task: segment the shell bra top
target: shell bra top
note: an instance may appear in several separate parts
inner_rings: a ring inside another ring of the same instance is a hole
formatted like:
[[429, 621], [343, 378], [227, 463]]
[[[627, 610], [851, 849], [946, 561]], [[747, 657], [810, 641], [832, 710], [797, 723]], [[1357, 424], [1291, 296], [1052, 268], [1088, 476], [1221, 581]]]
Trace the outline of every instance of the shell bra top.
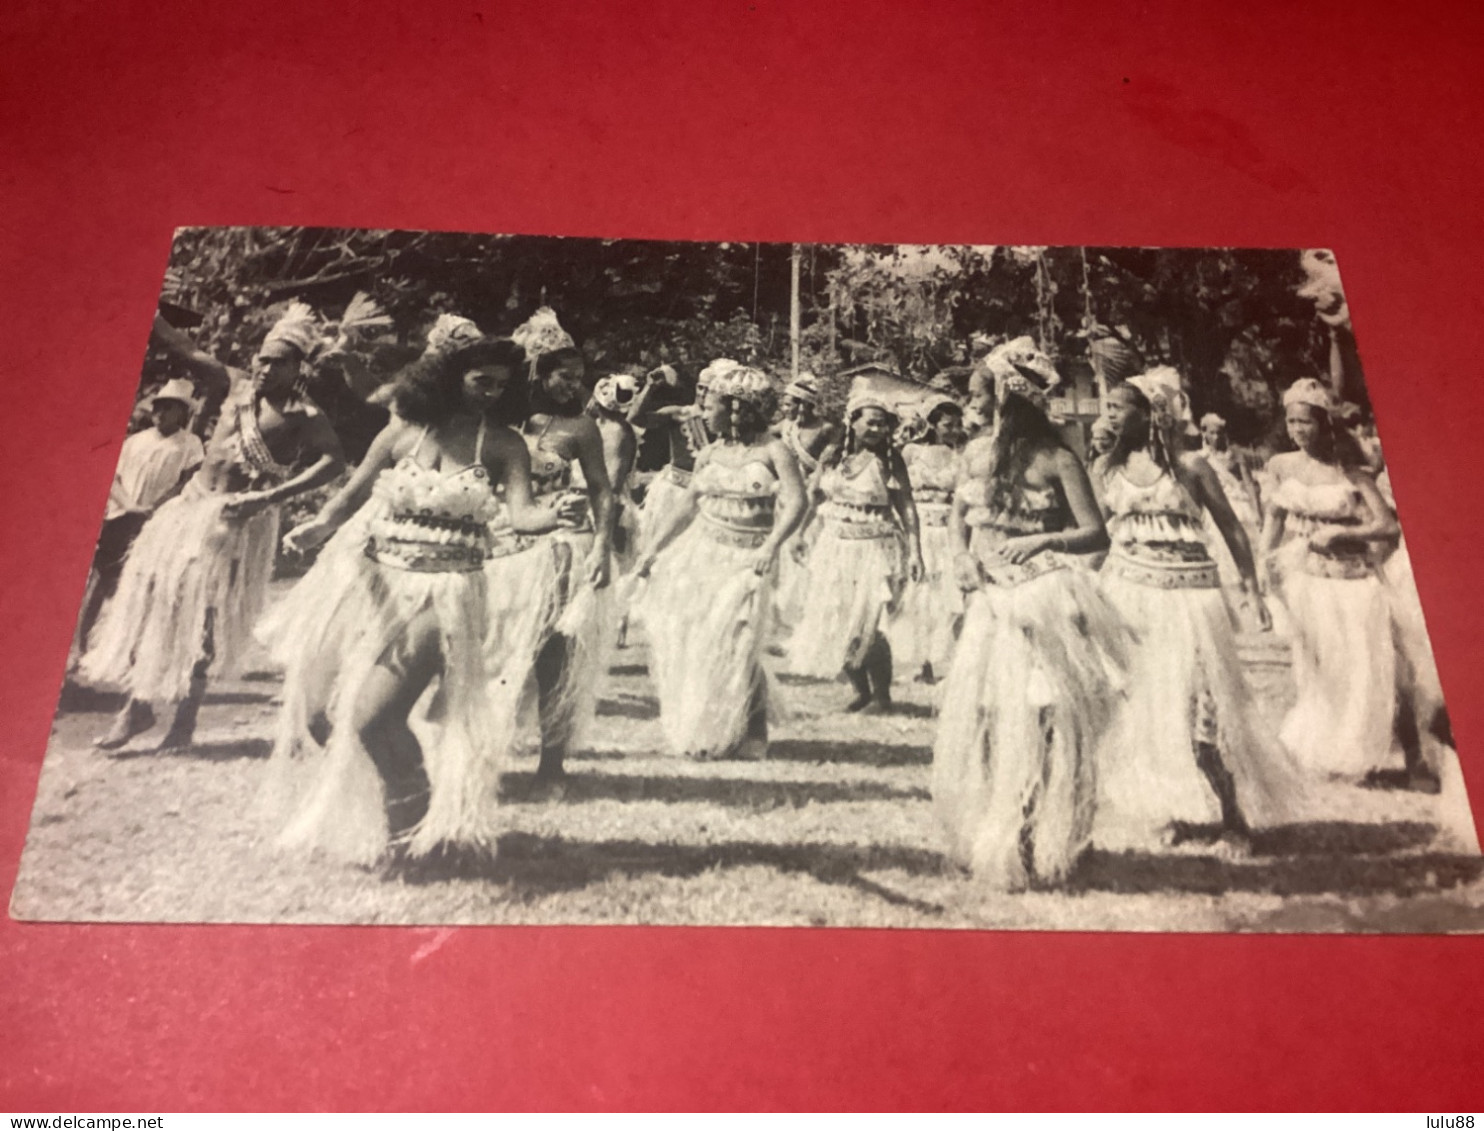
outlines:
[[737, 466], [727, 466], [713, 458], [703, 462], [695, 473], [692, 482], [701, 516], [713, 524], [732, 530], [758, 531], [771, 528], [776, 498], [779, 486], [777, 477], [768, 463], [755, 459], [750, 459]]
[[1219, 576], [1206, 540], [1203, 509], [1170, 472], [1163, 472], [1149, 485], [1138, 485], [1119, 468], [1111, 470], [1104, 483], [1104, 501], [1110, 512], [1109, 529], [1111, 548], [1103, 570], [1139, 583], [1164, 588], [1218, 588]]
[[[546, 437], [556, 417], [548, 415], [546, 422], [535, 436], [521, 432], [530, 454], [533, 497], [538, 500], [550, 496], [570, 495], [587, 503], [585, 485], [573, 474], [575, 462], [546, 446]], [[585, 504], [579, 518], [563, 523], [559, 529], [571, 532], [593, 532], [591, 508]]]
[[234, 381], [205, 450], [201, 480], [227, 490], [239, 490], [246, 487], [259, 488], [268, 484], [284, 482], [293, 476], [295, 468], [278, 462], [264, 441], [257, 415], [257, 389], [252, 381]]
[[1110, 512], [1109, 533], [1113, 549], [1133, 556], [1172, 554], [1189, 561], [1210, 561], [1205, 534], [1202, 509], [1170, 473], [1164, 471], [1149, 485], [1136, 484], [1120, 467], [1110, 473], [1105, 482], [1105, 502]]
[[1070, 519], [1056, 486], [1034, 487], [1021, 483], [997, 503], [994, 499], [994, 483], [987, 478], [975, 477], [961, 483], [955, 492], [966, 503], [965, 522], [978, 533], [993, 534], [999, 542], [1011, 537], [1036, 534], [1054, 533], [1065, 528]]
[[914, 498], [923, 525], [939, 526], [946, 525], [949, 510], [962, 465], [961, 453], [945, 445], [937, 444], [910, 444], [901, 452], [912, 483]]
[[412, 452], [379, 475], [373, 488], [373, 498], [382, 503], [385, 511], [372, 521], [366, 548], [367, 555], [385, 567], [421, 572], [469, 572], [480, 570], [490, 555], [489, 523], [497, 511], [497, 502], [482, 458], [486, 426], [481, 419], [476, 441], [475, 462], [448, 474], [419, 463], [416, 457], [429, 431], [425, 425]]
[[[1289, 476], [1281, 480], [1270, 499], [1270, 506], [1286, 511], [1285, 542], [1304, 542], [1322, 526], [1359, 526], [1364, 520], [1364, 500], [1358, 488], [1348, 481], [1311, 485]], [[1329, 578], [1352, 579], [1373, 575], [1374, 569], [1371, 548], [1365, 540], [1341, 541], [1322, 551], [1306, 546], [1303, 565], [1306, 573]]]
[[1019, 564], [1009, 562], [1001, 556], [1000, 547], [1011, 538], [1040, 534], [1051, 534], [1066, 528], [1072, 521], [1056, 486], [1034, 487], [1019, 482], [997, 500], [994, 481], [982, 476], [963, 480], [955, 492], [966, 505], [964, 520], [970, 531], [970, 551], [980, 564], [982, 574], [987, 582], [997, 587], [1013, 587], [1046, 573], [1067, 567], [1066, 559], [1059, 553], [1044, 551]]
[[825, 471], [820, 480], [820, 488], [826, 497], [819, 514], [841, 537], [860, 538], [895, 537], [899, 532], [891, 510], [890, 486], [879, 458], [874, 453], [862, 451], [847, 457], [841, 462]]

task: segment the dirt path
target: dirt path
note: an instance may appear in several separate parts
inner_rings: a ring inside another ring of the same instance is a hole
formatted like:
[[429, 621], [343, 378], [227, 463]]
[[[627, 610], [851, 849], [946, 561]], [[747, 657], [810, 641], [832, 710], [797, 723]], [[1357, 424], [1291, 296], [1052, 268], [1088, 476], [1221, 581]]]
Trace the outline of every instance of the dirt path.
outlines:
[[[1241, 861], [1226, 861], [1195, 844], [1158, 855], [1090, 856], [1067, 891], [985, 895], [943, 861], [930, 806], [931, 690], [919, 684], [898, 684], [901, 713], [881, 719], [841, 714], [848, 691], [841, 683], [786, 682], [781, 690], [789, 717], [775, 726], [771, 757], [757, 763], [694, 763], [661, 755], [657, 711], [642, 646], [619, 652], [602, 692], [599, 746], [570, 760], [571, 782], [561, 800], [537, 795], [527, 761], [505, 776], [507, 832], [495, 862], [474, 871], [409, 879], [272, 853], [254, 803], [264, 773], [279, 686], [268, 673], [213, 688], [192, 751], [171, 757], [146, 752], [153, 735], [111, 758], [90, 749], [117, 700], [70, 690], [54, 728], [13, 908], [19, 918], [237, 922], [746, 924], [1155, 930], [1484, 930], [1484, 888], [1480, 862], [1434, 850], [1430, 796], [1395, 790], [1337, 789], [1333, 822], [1272, 831]], [[1244, 644], [1244, 658], [1259, 701], [1275, 720], [1290, 697], [1284, 651], [1268, 638]]]

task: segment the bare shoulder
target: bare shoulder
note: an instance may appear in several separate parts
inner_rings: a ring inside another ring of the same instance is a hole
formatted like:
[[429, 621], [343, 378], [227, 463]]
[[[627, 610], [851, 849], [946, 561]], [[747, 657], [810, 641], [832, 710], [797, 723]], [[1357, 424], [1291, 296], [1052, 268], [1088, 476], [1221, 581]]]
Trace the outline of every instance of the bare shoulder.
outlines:
[[1267, 471], [1272, 475], [1281, 477], [1291, 474], [1293, 468], [1300, 453], [1296, 452], [1286, 452], [1273, 455], [1266, 464]]
[[762, 452], [775, 470], [782, 466], [792, 466], [797, 467], [797, 461], [789, 445], [783, 440], [775, 436], [770, 436], [766, 443], [761, 446]]
[[1085, 466], [1080, 458], [1068, 448], [1060, 446], [1042, 448], [1031, 464], [1042, 472], [1048, 472], [1060, 479], [1085, 477], [1086, 471]]

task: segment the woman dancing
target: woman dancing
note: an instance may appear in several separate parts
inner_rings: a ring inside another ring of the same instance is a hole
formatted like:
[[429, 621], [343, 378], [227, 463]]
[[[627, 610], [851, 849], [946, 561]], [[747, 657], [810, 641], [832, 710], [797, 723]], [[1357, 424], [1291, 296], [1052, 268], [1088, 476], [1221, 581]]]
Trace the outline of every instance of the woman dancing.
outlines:
[[[858, 384], [847, 404], [847, 434], [833, 464], [823, 469], [818, 482], [825, 501], [819, 506], [820, 531], [806, 560], [809, 596], [789, 644], [790, 667], [796, 674], [834, 679], [843, 669], [856, 693], [845, 710], [883, 712], [891, 710], [892, 652], [882, 628], [900, 598], [905, 580], [920, 581], [924, 571], [917, 515], [908, 471], [892, 439], [899, 418], [885, 402]], [[906, 569], [903, 560], [903, 535], [907, 542]]]
[[[554, 593], [548, 622], [538, 643], [535, 670], [541, 743], [537, 777], [550, 782], [562, 778], [566, 753], [593, 714], [612, 631], [612, 601], [608, 589], [614, 498], [609, 480], [603, 438], [594, 419], [583, 412], [592, 388], [584, 358], [549, 308], [541, 308], [511, 336], [533, 357], [532, 413], [521, 429], [528, 448], [534, 494], [564, 514], [559, 528], [537, 546], [549, 568], [539, 591]], [[508, 544], [507, 532], [497, 530], [497, 542]]]
[[766, 433], [777, 398], [772, 381], [759, 371], [737, 367], [715, 381], [711, 392], [713, 428], [720, 437], [700, 454], [688, 490], [687, 503], [655, 537], [636, 567], [637, 576], [650, 578], [637, 601], [651, 643], [653, 673], [659, 694], [663, 730], [672, 752], [699, 758], [762, 757], [767, 747], [767, 687], [761, 659], [770, 628], [771, 600], [779, 548], [799, 524], [805, 509], [803, 482], [788, 446]]
[[[322, 544], [373, 497], [376, 505], [360, 557], [339, 559], [357, 572], [326, 586], [325, 632], [336, 646], [312, 639], [286, 672], [284, 715], [274, 756], [274, 798], [285, 812], [279, 845], [324, 850], [358, 863], [372, 864], [388, 847], [413, 858], [459, 848], [493, 850], [499, 772], [514, 735], [513, 710], [500, 711], [488, 693], [484, 648], [488, 620], [486, 560], [491, 552], [489, 521], [496, 507], [493, 483], [501, 486], [514, 528], [535, 533], [555, 528], [558, 514], [532, 503], [527, 448], [506, 423], [522, 415], [525, 356], [512, 342], [483, 340], [422, 358], [397, 379], [395, 414], [346, 486], [312, 519], [286, 536], [290, 549], [305, 550]], [[430, 724], [420, 736], [410, 723], [420, 699], [430, 705]], [[316, 737], [310, 724], [320, 714], [329, 734]], [[423, 700], [436, 680], [436, 695]]]
[[936, 813], [946, 833], [949, 855], [987, 889], [1014, 890], [1064, 880], [1088, 839], [1095, 802], [1094, 748], [1110, 718], [1124, 656], [1124, 628], [1100, 595], [1089, 570], [1069, 567], [1072, 557], [1101, 549], [1108, 539], [1083, 466], [1045, 414], [1049, 395], [1061, 381], [1053, 365], [1027, 337], [996, 347], [970, 380], [971, 408], [998, 418], [994, 433], [969, 443], [950, 519], [957, 576], [968, 595], [964, 623], [945, 684], [933, 759], [932, 792]]
[[[839, 424], [818, 415], [819, 395], [816, 380], [812, 374], [804, 373], [784, 388], [782, 399], [782, 420], [776, 431], [795, 458], [805, 482], [806, 498], [812, 501], [817, 480], [824, 462], [828, 462], [841, 438]], [[775, 610], [780, 631], [784, 632], [795, 623], [806, 596], [808, 574], [802, 564], [809, 547], [796, 537], [784, 548], [779, 560], [779, 577]]]
[[668, 448], [668, 458], [659, 474], [649, 483], [639, 518], [640, 544], [647, 550], [659, 530], [668, 529], [676, 514], [687, 509], [690, 480], [698, 455], [712, 440], [706, 421], [707, 390], [716, 378], [741, 365], [734, 360], [723, 358], [712, 361], [697, 376], [693, 396], [689, 403], [654, 405], [655, 397], [679, 396], [680, 377], [672, 367], [662, 366], [647, 379], [627, 413], [630, 423], [649, 432], [661, 432]]
[[1374, 565], [1373, 544], [1395, 539], [1400, 534], [1393, 512], [1363, 468], [1360, 451], [1332, 418], [1333, 402], [1327, 389], [1316, 379], [1297, 380], [1283, 395], [1288, 434], [1299, 450], [1274, 456], [1267, 465], [1271, 481], [1262, 555], [1269, 570], [1272, 588], [1286, 606], [1292, 626], [1293, 668], [1298, 699], [1282, 725], [1280, 738], [1307, 769], [1356, 778], [1401, 760], [1392, 756], [1397, 674], [1386, 591]]
[[1165, 366], [1131, 378], [1110, 393], [1105, 411], [1118, 439], [1104, 466], [1102, 500], [1112, 544], [1099, 576], [1100, 588], [1137, 637], [1127, 696], [1103, 740], [1097, 757], [1099, 795], [1092, 841], [1103, 849], [1152, 849], [1171, 842], [1186, 826], [1219, 826], [1225, 842], [1241, 844], [1253, 825], [1269, 826], [1286, 820], [1303, 799], [1300, 778], [1284, 750], [1264, 735], [1241, 670], [1232, 617], [1207, 540], [1206, 515], [1219, 532], [1239, 572], [1242, 591], [1266, 631], [1271, 626], [1260, 600], [1252, 549], [1214, 471], [1199, 454], [1181, 454], [1178, 434], [1191, 423], [1178, 372]]
[[922, 440], [902, 447], [902, 458], [911, 479], [913, 494], [920, 520], [924, 571], [922, 580], [908, 585], [890, 625], [889, 636], [894, 656], [925, 683], [934, 683], [946, 670], [963, 614], [963, 596], [954, 575], [948, 523], [953, 491], [959, 476], [963, 448], [967, 438], [963, 428], [963, 407], [945, 394], [932, 394], [916, 409]]

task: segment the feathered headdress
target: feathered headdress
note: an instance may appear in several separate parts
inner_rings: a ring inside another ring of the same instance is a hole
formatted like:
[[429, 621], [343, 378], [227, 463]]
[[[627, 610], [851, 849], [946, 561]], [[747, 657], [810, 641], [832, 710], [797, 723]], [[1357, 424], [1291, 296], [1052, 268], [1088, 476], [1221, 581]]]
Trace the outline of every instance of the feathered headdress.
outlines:
[[325, 344], [324, 329], [318, 317], [308, 304], [301, 302], [292, 302], [266, 335], [259, 352], [265, 354], [276, 347], [286, 345], [299, 352], [301, 360], [310, 360]]
[[424, 356], [441, 355], [477, 342], [483, 338], [483, 334], [472, 320], [450, 313], [444, 313], [439, 315], [428, 333]]
[[575, 348], [575, 340], [562, 327], [554, 310], [547, 306], [541, 306], [524, 323], [511, 333], [510, 338], [524, 349], [533, 366], [541, 355], [563, 349]]

